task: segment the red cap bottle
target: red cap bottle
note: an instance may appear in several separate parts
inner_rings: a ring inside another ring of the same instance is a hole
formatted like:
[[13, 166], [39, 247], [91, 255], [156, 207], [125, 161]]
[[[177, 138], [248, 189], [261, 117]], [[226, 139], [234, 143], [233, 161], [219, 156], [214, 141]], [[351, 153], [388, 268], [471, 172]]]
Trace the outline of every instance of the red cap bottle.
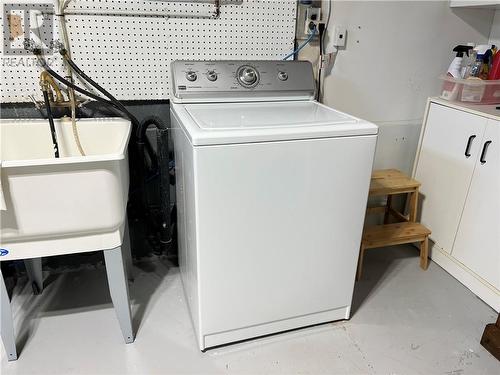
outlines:
[[494, 55], [492, 64], [488, 76], [488, 80], [496, 80], [500, 79], [500, 51], [499, 51]]

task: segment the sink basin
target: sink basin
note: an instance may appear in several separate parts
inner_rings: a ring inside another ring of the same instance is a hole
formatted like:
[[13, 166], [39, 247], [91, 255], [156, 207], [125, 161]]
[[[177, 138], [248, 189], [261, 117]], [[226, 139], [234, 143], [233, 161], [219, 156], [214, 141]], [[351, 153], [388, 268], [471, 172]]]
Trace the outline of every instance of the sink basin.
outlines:
[[86, 156], [80, 156], [73, 135], [70, 119], [55, 120], [61, 158], [55, 159], [48, 121], [41, 119], [0, 120], [1, 191], [6, 204], [0, 212], [0, 261], [110, 249], [121, 246], [123, 238], [129, 182], [127, 148], [131, 130], [130, 122], [122, 119], [109, 118], [105, 119], [82, 119], [77, 121], [80, 138]]

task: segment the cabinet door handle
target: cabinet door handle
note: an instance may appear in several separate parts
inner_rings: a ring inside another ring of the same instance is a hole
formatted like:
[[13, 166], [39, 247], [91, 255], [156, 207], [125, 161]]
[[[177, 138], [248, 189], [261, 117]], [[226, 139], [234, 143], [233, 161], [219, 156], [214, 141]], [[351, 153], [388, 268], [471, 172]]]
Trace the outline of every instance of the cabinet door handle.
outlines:
[[481, 164], [485, 164], [486, 163], [486, 159], [485, 159], [488, 148], [492, 142], [493, 141], [486, 141], [484, 144], [480, 159]]
[[466, 158], [469, 158], [471, 156], [470, 151], [470, 149], [472, 145], [473, 140], [476, 138], [476, 135], [471, 135], [469, 138], [466, 146], [465, 153]]

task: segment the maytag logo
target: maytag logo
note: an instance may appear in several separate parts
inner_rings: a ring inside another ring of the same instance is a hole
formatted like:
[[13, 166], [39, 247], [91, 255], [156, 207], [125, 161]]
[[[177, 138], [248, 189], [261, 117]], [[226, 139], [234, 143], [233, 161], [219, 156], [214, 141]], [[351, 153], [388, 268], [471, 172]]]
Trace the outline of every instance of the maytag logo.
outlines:
[[3, 249], [0, 249], [0, 256], [5, 256], [9, 254], [9, 251], [5, 249], [1, 248]]

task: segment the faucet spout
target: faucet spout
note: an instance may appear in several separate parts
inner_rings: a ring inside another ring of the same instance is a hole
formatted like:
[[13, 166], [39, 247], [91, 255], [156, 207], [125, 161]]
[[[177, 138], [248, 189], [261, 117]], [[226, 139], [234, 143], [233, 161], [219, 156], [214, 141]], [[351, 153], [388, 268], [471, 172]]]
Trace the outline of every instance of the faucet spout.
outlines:
[[54, 91], [56, 96], [55, 101], [57, 103], [61, 103], [65, 102], [65, 100], [61, 90], [52, 77], [45, 69], [40, 75], [40, 84], [42, 88], [42, 92], [43, 91], [49, 92], [52, 97], [53, 95], [52, 91], [53, 93]]

